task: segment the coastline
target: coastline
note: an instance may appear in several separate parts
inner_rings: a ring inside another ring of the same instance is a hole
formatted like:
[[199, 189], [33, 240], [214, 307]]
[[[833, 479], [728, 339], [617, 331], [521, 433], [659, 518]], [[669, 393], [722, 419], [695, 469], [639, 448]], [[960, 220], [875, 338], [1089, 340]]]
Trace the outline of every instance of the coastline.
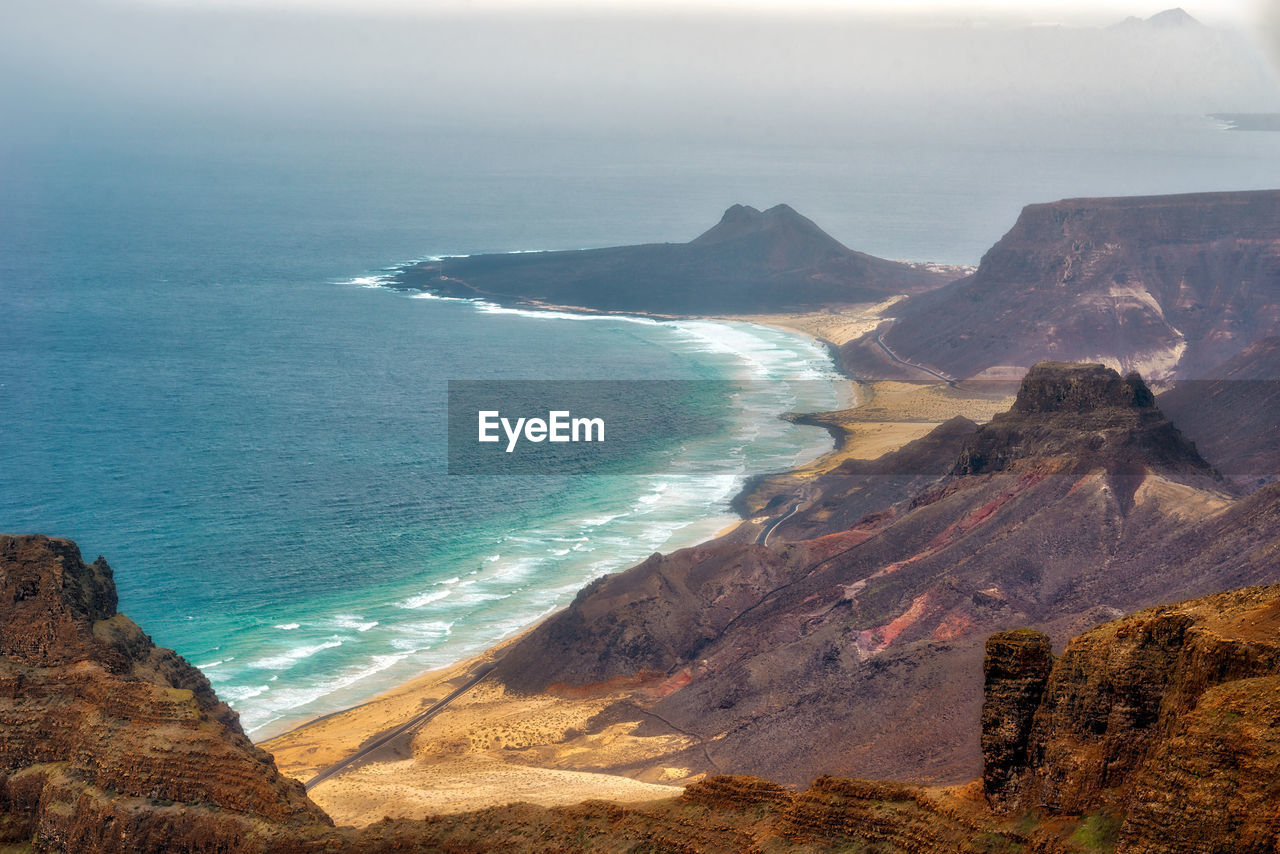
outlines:
[[[284, 649], [238, 655], [238, 661], [285, 660], [284, 656], [347, 640], [342, 649], [318, 654], [327, 664], [284, 674], [266, 690], [268, 674], [253, 682], [229, 668], [209, 672], [220, 691], [228, 688], [233, 701], [242, 697], [241, 682], [261, 692], [236, 705], [253, 740], [267, 740], [331, 711], [363, 702], [427, 671], [467, 659], [564, 606], [582, 586], [601, 574], [621, 571], [658, 550], [669, 552], [716, 538], [742, 522], [731, 503], [748, 473], [780, 470], [825, 453], [832, 447], [828, 435], [807, 429], [799, 431], [775, 417], [788, 409], [844, 405], [843, 383], [821, 349], [796, 332], [694, 317], [670, 324], [629, 316], [617, 322], [531, 321], [522, 316], [499, 316], [493, 321], [514, 334], [526, 326], [544, 336], [538, 327], [605, 346], [620, 333], [661, 353], [653, 360], [677, 376], [743, 378], [758, 388], [726, 408], [723, 434], [688, 446], [691, 461], [728, 460], [708, 477], [682, 475], [680, 459], [650, 477], [574, 487], [572, 502], [546, 508], [525, 530], [477, 528], [465, 551], [436, 549], [420, 578], [415, 574], [389, 593], [354, 591], [328, 610], [343, 615], [359, 615], [359, 626], [308, 625], [303, 615], [288, 614], [271, 621], [286, 626], [304, 622], [302, 632], [270, 632], [266, 641]], [[471, 305], [433, 306], [430, 302], [406, 300], [426, 320], [473, 314], [480, 329], [491, 320]], [[430, 649], [409, 651], [401, 635], [414, 639], [437, 625], [446, 637], [429, 637]], [[286, 681], [296, 676], [312, 693], [304, 703], [280, 710], [295, 687]], [[195, 663], [221, 664], [222, 654], [193, 657]], [[368, 635], [355, 631], [375, 622], [379, 625]], [[520, 315], [553, 313], [519, 308]], [[480, 610], [468, 611], [468, 603], [480, 599]], [[335, 683], [331, 696], [315, 696]]]
[[[514, 696], [495, 683], [482, 679], [421, 727], [389, 742], [348, 770], [317, 785], [310, 793], [339, 823], [366, 824], [384, 816], [413, 817], [469, 810], [519, 800], [555, 807], [600, 798], [629, 803], [670, 796], [702, 776], [681, 763], [681, 754], [698, 747], [696, 739], [651, 720], [631, 699], [661, 687], [636, 683], [589, 696]], [[788, 420], [825, 428], [835, 441], [832, 450], [790, 470], [747, 478], [732, 503], [742, 519], [702, 542], [753, 542], [793, 501], [814, 500], [804, 485], [849, 458], [872, 459], [912, 441], [958, 413], [985, 420], [1008, 405], [1008, 398], [988, 394], [980, 398], [943, 384], [857, 381], [832, 361], [853, 387], [852, 407], [840, 411], [790, 414]], [[547, 619], [546, 615], [473, 657], [417, 676], [356, 706], [315, 718], [262, 742], [285, 773], [304, 782], [436, 704]], [[695, 318], [756, 324], [806, 336], [834, 355], [845, 335], [874, 329], [894, 301], [807, 314]], [[572, 306], [538, 306], [545, 310], [576, 311]]]

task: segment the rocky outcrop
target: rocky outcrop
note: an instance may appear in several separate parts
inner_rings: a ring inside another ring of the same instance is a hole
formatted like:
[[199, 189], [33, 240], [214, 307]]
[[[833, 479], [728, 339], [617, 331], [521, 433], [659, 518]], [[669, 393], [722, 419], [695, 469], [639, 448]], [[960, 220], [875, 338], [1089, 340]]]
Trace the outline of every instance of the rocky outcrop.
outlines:
[[784, 787], [771, 781], [749, 776], [712, 775], [686, 787], [681, 799], [686, 802], [716, 809], [745, 810], [758, 808], [762, 806], [787, 806], [792, 803], [793, 793]]
[[324, 824], [328, 817], [306, 797], [300, 784], [278, 773], [269, 754], [253, 746], [242, 732], [236, 714], [217, 699], [205, 677], [171, 651], [157, 648], [137, 626], [116, 611], [116, 596], [111, 569], [102, 558], [86, 566], [73, 542], [34, 536], [0, 538], [0, 792], [11, 808], [9, 832], [23, 839], [33, 831], [45, 847], [92, 851], [91, 838], [107, 839], [138, 828], [128, 816], [131, 800], [173, 806], [196, 826], [193, 838], [234, 838], [255, 822]]
[[1208, 689], [1174, 727], [1171, 735], [1157, 743], [1132, 784], [1127, 815], [1121, 829], [1122, 851], [1132, 854], [1181, 854], [1185, 852], [1216, 852], [1236, 854], [1271, 854], [1280, 842], [1280, 792], [1276, 791], [1280, 773], [1280, 677], [1237, 680]]
[[[983, 775], [988, 802], [1006, 814], [1031, 809], [1069, 817], [1108, 811], [1125, 816], [1119, 831], [1119, 852], [1272, 852], [1280, 838], [1280, 794], [1275, 787], [1280, 763], [1280, 585], [1245, 589], [1145, 611], [1105, 625], [1074, 639], [1053, 666], [1037, 703], [1033, 691], [1019, 696], [1003, 678], [988, 679], [982, 742], [995, 748], [985, 759], [1000, 771]], [[992, 639], [994, 657], [1008, 659], [1007, 636]], [[1030, 654], [1036, 671], [1043, 665], [1043, 653]], [[1034, 716], [1030, 727], [1008, 725]]]
[[[1039, 360], [1101, 361], [1123, 372], [1137, 370], [1149, 379], [1196, 378], [1280, 327], [1280, 190], [1124, 198], [1074, 199], [1025, 207], [1012, 229], [984, 256], [976, 273], [935, 292], [914, 296], [895, 310], [896, 322], [882, 333], [883, 343], [902, 360], [922, 364], [963, 380], [983, 374], [1015, 376]], [[888, 357], [874, 334], [842, 348], [846, 367], [860, 376], [898, 376], [908, 369]]]
[[850, 779], [823, 777], [795, 797], [779, 823], [777, 834], [787, 841], [816, 847], [842, 843], [846, 846], [866, 845], [868, 850], [915, 852], [919, 854], [976, 854], [983, 851], [1018, 850], [1027, 839], [1014, 830], [993, 825], [988, 816], [966, 812], [955, 803], [934, 797], [915, 787]]
[[1137, 476], [1155, 466], [1167, 475], [1199, 478], [1204, 485], [1217, 486], [1218, 475], [1156, 405], [1154, 396], [1138, 374], [1132, 373], [1123, 378], [1102, 364], [1043, 363], [1035, 365], [1025, 376], [1011, 411], [998, 415], [966, 440], [953, 472], [959, 475], [1002, 472], [1032, 458], [1068, 460], [1064, 470], [1073, 472], [1104, 471], [1113, 478], [1124, 475]]
[[399, 286], [466, 298], [482, 298], [505, 303], [550, 304], [599, 310], [672, 314], [745, 313], [820, 309], [829, 305], [878, 301], [897, 294], [919, 292], [944, 285], [956, 276], [944, 269], [885, 260], [848, 249], [786, 204], [763, 211], [737, 204], [726, 211], [720, 223], [689, 243], [666, 243], [584, 250], [457, 257], [421, 263], [404, 269], [396, 278]]

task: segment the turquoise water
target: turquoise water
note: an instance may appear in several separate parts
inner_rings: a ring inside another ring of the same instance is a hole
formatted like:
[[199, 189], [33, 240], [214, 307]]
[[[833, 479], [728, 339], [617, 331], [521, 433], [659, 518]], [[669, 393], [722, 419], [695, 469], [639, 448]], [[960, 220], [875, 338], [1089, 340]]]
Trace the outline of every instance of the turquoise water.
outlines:
[[[281, 226], [316, 229], [317, 223], [256, 212], [245, 229], [235, 195], [179, 174], [153, 191], [208, 193], [199, 212], [146, 195], [111, 216], [93, 208], [76, 212], [73, 197], [42, 209], [50, 189], [33, 199], [23, 235], [48, 266], [12, 252], [5, 256], [7, 330], [0, 353], [0, 529], [72, 536], [90, 558], [103, 553], [116, 568], [122, 610], [203, 669], [254, 736], [265, 736], [310, 715], [348, 705], [420, 672], [471, 655], [566, 602], [588, 579], [624, 568], [653, 552], [696, 543], [733, 521], [727, 505], [746, 474], [789, 467], [830, 447], [826, 433], [777, 420], [782, 411], [837, 405], [843, 393], [824, 351], [805, 338], [745, 324], [590, 318], [423, 298], [379, 288], [377, 271], [334, 277], [354, 260], [306, 233], [293, 268], [278, 256]], [[600, 378], [768, 380], [740, 399], [720, 401], [728, 415], [723, 435], [697, 443], [670, 442], [662, 475], [619, 477], [465, 477], [445, 473], [444, 406], [448, 379]], [[680, 475], [681, 466], [716, 460], [717, 474]]]
[[[763, 207], [786, 200], [852, 246], [891, 257], [971, 263], [1011, 225], [1021, 204], [1071, 195], [1216, 189], [1276, 185], [1277, 134], [1227, 134], [1185, 115], [1141, 135], [1121, 126], [1061, 138], [865, 139], [854, 143], [724, 147], [648, 140], [410, 138], [371, 131], [315, 137], [107, 132], [0, 140], [0, 531], [41, 531], [78, 540], [88, 559], [103, 553], [116, 568], [122, 608], [156, 638], [200, 665], [258, 738], [307, 716], [351, 704], [420, 671], [473, 653], [564, 603], [588, 578], [701, 539], [730, 522], [728, 503], [745, 473], [784, 468], [829, 446], [824, 432], [778, 421], [779, 411], [833, 406], [839, 388], [825, 354], [803, 338], [748, 325], [538, 316], [396, 293], [376, 287], [381, 270], [429, 254], [591, 246], [693, 237], [735, 201]], [[669, 469], [652, 477], [471, 478], [446, 475], [443, 410], [448, 379], [598, 378], [769, 379], [778, 391], [719, 402], [731, 412], [725, 436], [688, 448], [672, 442]], [[681, 460], [722, 460], [721, 475], [680, 475]]]

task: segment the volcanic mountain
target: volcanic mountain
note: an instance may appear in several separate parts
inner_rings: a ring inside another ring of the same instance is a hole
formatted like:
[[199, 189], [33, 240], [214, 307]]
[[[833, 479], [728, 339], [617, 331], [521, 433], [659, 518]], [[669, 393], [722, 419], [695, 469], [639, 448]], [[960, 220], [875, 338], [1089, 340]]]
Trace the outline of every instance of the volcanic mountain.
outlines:
[[1151, 380], [1206, 377], [1206, 371], [1280, 328], [1280, 190], [1124, 198], [1074, 199], [1026, 207], [1012, 229], [984, 256], [976, 273], [941, 289], [912, 297], [895, 308], [896, 322], [843, 347], [843, 361], [853, 373], [866, 376], [922, 376], [903, 362], [920, 364], [959, 379], [981, 376], [1017, 377], [1039, 360], [1101, 361], [1122, 371], [1137, 370]]
[[397, 285], [449, 296], [487, 299], [504, 303], [549, 304], [598, 310], [677, 314], [742, 313], [819, 309], [831, 305], [877, 301], [896, 294], [920, 292], [943, 285], [955, 276], [932, 268], [885, 260], [850, 250], [786, 204], [763, 211], [737, 204], [727, 210], [718, 224], [691, 242], [638, 245], [586, 250], [478, 255], [429, 261], [406, 268], [397, 275]]
[[[906, 467], [888, 493], [915, 482], [938, 448], [958, 449], [944, 470], [908, 497], [854, 521], [832, 513], [823, 494], [811, 495], [794, 514], [789, 542], [711, 544], [653, 557], [638, 566], [594, 583], [514, 648], [497, 671], [510, 690], [588, 692], [634, 682], [646, 688], [639, 702], [656, 718], [702, 742], [668, 761], [804, 783], [822, 772], [952, 783], [977, 775], [979, 751], [971, 727], [978, 714], [983, 641], [992, 631], [1019, 626], [1038, 626], [1058, 641], [1131, 609], [1280, 577], [1272, 551], [1280, 542], [1280, 487], [1235, 502], [1222, 491], [1222, 480], [1160, 412], [1144, 382], [1101, 366], [1044, 363], [1028, 372], [1012, 409], [976, 430], [958, 421], [942, 426], [942, 434], [898, 452]], [[842, 479], [842, 494], [858, 494]]]

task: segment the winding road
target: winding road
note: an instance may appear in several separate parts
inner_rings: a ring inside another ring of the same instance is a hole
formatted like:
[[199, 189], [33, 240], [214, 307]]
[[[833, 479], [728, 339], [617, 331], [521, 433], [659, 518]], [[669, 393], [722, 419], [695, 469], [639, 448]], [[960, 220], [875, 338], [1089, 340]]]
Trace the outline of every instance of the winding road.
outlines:
[[882, 339], [882, 333], [876, 333], [875, 340], [878, 346], [894, 361], [905, 366], [928, 373], [954, 386], [958, 381], [957, 379], [941, 372], [918, 363], [909, 361], [898, 356]]
[[803, 500], [803, 497], [794, 501], [786, 513], [770, 522], [759, 534], [756, 541], [758, 544], [767, 546], [769, 537], [778, 526], [792, 516], [798, 509]]

